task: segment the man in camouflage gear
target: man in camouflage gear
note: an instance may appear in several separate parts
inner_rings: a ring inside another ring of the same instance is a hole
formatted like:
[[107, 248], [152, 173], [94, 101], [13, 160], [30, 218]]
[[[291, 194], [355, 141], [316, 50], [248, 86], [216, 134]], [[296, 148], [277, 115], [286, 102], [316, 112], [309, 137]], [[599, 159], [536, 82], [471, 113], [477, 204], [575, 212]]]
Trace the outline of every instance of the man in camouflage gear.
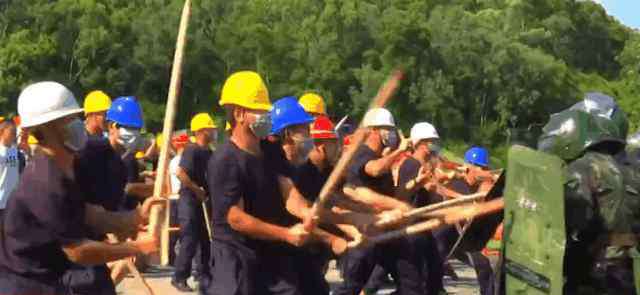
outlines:
[[640, 228], [640, 179], [634, 169], [616, 160], [614, 156], [624, 150], [628, 127], [628, 123], [625, 115], [610, 97], [600, 94], [588, 94], [584, 100], [565, 111], [552, 115], [539, 140], [539, 149], [558, 156], [567, 162], [565, 189], [565, 211], [567, 243], [564, 264], [564, 275], [566, 279], [564, 294], [636, 294], [634, 283], [632, 255], [636, 254], [637, 241], [636, 236]]

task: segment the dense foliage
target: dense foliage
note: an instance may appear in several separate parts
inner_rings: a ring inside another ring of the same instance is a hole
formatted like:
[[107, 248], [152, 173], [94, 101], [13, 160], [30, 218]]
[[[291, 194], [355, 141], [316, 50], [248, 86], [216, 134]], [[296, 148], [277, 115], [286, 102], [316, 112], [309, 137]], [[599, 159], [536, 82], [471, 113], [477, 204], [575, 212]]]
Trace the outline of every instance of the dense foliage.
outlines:
[[[192, 114], [201, 111], [221, 113], [217, 103], [222, 82], [232, 72], [243, 69], [257, 69], [267, 81], [272, 99], [287, 95], [299, 95], [307, 90], [317, 91], [327, 98], [330, 112], [336, 117], [349, 114], [359, 117], [381, 83], [393, 68], [402, 67], [408, 74], [399, 93], [391, 106], [405, 131], [417, 120], [431, 120], [445, 137], [455, 140], [497, 146], [516, 133], [542, 125], [550, 114], [580, 98], [585, 91], [599, 90], [615, 96], [629, 114], [635, 129], [640, 121], [640, 33], [627, 28], [606, 14], [602, 7], [590, 1], [556, 0], [254, 0], [243, 1], [194, 0], [178, 122], [184, 126]], [[0, 4], [0, 108], [4, 114], [15, 113], [16, 99], [21, 89], [31, 82], [47, 79], [59, 81], [71, 87], [80, 100], [91, 89], [102, 89], [113, 96], [136, 95], [143, 103], [147, 128], [158, 131], [162, 121], [182, 0], [2, 0]]]

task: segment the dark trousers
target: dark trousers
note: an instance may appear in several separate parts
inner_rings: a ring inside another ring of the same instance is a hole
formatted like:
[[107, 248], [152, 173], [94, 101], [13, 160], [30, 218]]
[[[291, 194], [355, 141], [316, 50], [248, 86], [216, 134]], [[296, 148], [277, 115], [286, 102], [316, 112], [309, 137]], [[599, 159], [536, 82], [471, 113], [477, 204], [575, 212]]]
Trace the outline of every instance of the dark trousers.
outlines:
[[211, 248], [211, 255], [213, 263], [211, 269], [211, 281], [206, 292], [207, 295], [255, 295], [257, 290], [256, 285], [258, 263], [258, 259], [255, 253], [241, 245], [229, 242], [217, 241], [213, 241]]
[[302, 275], [298, 266], [301, 261], [300, 249], [288, 249], [284, 248], [282, 251], [268, 252], [259, 254], [259, 264], [257, 278], [257, 284], [258, 294], [265, 295], [307, 295], [303, 291], [302, 284], [300, 279]]
[[391, 274], [397, 286], [397, 294], [404, 295], [421, 295], [425, 294], [425, 290], [422, 269], [422, 262], [421, 255], [418, 254], [414, 243], [407, 239], [400, 239], [386, 243], [383, 243], [349, 251], [343, 256], [342, 267], [342, 273], [344, 281], [333, 294], [338, 295], [357, 295], [363, 288], [371, 276], [371, 275], [377, 263], [383, 267], [385, 271]]
[[88, 267], [77, 265], [66, 271], [62, 278], [62, 283], [68, 291], [68, 295], [116, 295], [115, 287], [112, 280], [111, 280], [109, 268], [105, 265]]
[[330, 287], [325, 278], [325, 274], [328, 267], [329, 260], [331, 256], [330, 250], [322, 245], [311, 245], [300, 250], [301, 253], [295, 261], [297, 270], [299, 277], [299, 287], [304, 295], [328, 295], [330, 292]]
[[364, 294], [375, 294], [379, 290], [384, 287], [384, 285], [388, 280], [388, 273], [381, 265], [377, 264], [374, 268], [364, 288]]
[[59, 295], [68, 294], [60, 282], [60, 280], [40, 280], [21, 276], [4, 269], [0, 268], [0, 294], [5, 295], [24, 295], [28, 294], [49, 295]]
[[[468, 252], [456, 251], [452, 256], [468, 265], [473, 267], [476, 272], [477, 277], [480, 288], [481, 295], [489, 295], [493, 294], [495, 280], [489, 259], [479, 252]], [[434, 236], [438, 249], [439, 254], [442, 260], [446, 259], [446, 258], [460, 235], [459, 234], [454, 226], [450, 226], [434, 232]]]
[[443, 257], [441, 257], [434, 237], [431, 232], [428, 232], [423, 235], [418, 236], [415, 241], [420, 252], [423, 256], [424, 266], [423, 272], [426, 283], [427, 294], [436, 295], [442, 290], [444, 290], [443, 282], [444, 272], [444, 264]]
[[211, 248], [213, 264], [211, 274], [211, 281], [206, 292], [207, 295], [292, 295], [306, 295], [300, 287], [300, 255], [297, 251], [277, 252], [262, 252], [258, 254], [239, 243], [222, 241], [214, 241]]
[[202, 204], [196, 197], [188, 193], [181, 193], [178, 203], [178, 218], [180, 225], [180, 247], [175, 262], [175, 269], [174, 278], [177, 282], [186, 280], [191, 276], [192, 262], [197, 252], [200, 252], [200, 258], [196, 260], [200, 283], [203, 285], [207, 284], [209, 280], [210, 268], [209, 263], [211, 252], [211, 245], [207, 231]]

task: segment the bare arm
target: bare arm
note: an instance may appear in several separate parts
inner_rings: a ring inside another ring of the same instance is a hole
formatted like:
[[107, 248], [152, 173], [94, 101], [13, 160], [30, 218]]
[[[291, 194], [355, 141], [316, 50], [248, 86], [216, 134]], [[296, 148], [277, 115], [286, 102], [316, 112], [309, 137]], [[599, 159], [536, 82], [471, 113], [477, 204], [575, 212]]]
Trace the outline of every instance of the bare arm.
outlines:
[[332, 205], [339, 208], [346, 210], [357, 212], [368, 213], [374, 213], [377, 211], [370, 206], [366, 204], [358, 202], [341, 193], [334, 196], [331, 200]]
[[290, 228], [283, 227], [265, 222], [246, 213], [243, 209], [243, 205], [241, 201], [240, 204], [232, 206], [227, 214], [227, 221], [231, 227], [235, 230], [253, 238], [263, 240], [282, 241], [296, 245], [298, 244], [295, 237], [291, 234]]
[[391, 171], [391, 168], [397, 157], [401, 156], [404, 150], [400, 149], [396, 149], [388, 155], [384, 156], [379, 159], [370, 161], [365, 165], [364, 170], [365, 168], [365, 173], [371, 177], [379, 177], [382, 175]]
[[179, 167], [178, 167], [176, 175], [180, 181], [182, 186], [186, 187], [193, 192], [197, 194], [198, 194], [202, 192], [203, 194], [204, 190], [194, 182], [192, 180], [187, 174], [185, 170], [183, 168]]
[[279, 176], [278, 179], [280, 187], [286, 206], [287, 211], [293, 215], [303, 220], [310, 212], [311, 203], [303, 197], [301, 193], [297, 189], [290, 178], [282, 176]]
[[85, 240], [72, 244], [63, 246], [62, 250], [71, 262], [82, 265], [88, 266], [101, 264], [121, 259], [139, 254], [148, 254], [158, 250], [158, 240], [149, 236], [148, 238], [142, 239], [135, 241], [118, 244], [111, 244], [89, 240]]
[[115, 212], [106, 210], [102, 207], [97, 205], [85, 204], [85, 224], [89, 226], [95, 233], [102, 234], [113, 233], [119, 236], [128, 236], [137, 231], [139, 222], [138, 215], [136, 211]]
[[366, 204], [371, 207], [376, 209], [377, 212], [396, 209], [403, 211], [407, 211], [411, 209], [411, 206], [404, 202], [396, 199], [376, 192], [366, 187], [344, 187], [343, 192], [352, 199], [357, 202]]
[[152, 184], [140, 183], [127, 183], [125, 187], [125, 193], [132, 195], [140, 199], [145, 199], [153, 195], [153, 186]]

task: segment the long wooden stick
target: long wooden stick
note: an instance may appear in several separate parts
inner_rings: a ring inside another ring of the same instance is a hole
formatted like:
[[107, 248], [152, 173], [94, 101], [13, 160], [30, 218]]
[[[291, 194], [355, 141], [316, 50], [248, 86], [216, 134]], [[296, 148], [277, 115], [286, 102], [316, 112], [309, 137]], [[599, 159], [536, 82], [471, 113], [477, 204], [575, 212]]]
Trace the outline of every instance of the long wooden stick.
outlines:
[[134, 276], [143, 286], [147, 292], [148, 295], [155, 295], [154, 291], [141, 274], [133, 262], [130, 258], [129, 258], [124, 259], [124, 260], [128, 269]]
[[418, 217], [431, 212], [445, 208], [481, 200], [486, 197], [486, 193], [475, 193], [453, 199], [436, 203], [434, 204], [418, 208], [411, 210], [402, 215], [403, 217], [408, 218]]
[[[336, 189], [336, 185], [340, 182], [359, 147], [363, 144], [368, 134], [365, 132], [358, 132], [347, 150], [343, 153], [335, 167], [320, 191], [318, 198], [313, 207], [312, 215], [318, 218], [318, 208], [321, 208], [330, 197], [332, 192]], [[395, 71], [381, 88], [372, 102], [368, 109], [385, 106], [397, 89], [403, 76], [402, 71]], [[359, 128], [362, 127], [362, 121], [361, 123]]]
[[504, 207], [504, 202], [503, 198], [499, 198], [483, 203], [473, 204], [469, 205], [443, 209], [443, 218], [432, 219], [419, 223], [414, 224], [398, 230], [391, 231], [369, 238], [365, 244], [380, 243], [404, 237], [412, 236], [420, 233], [436, 229], [446, 225], [452, 225], [471, 218], [476, 218], [482, 216], [487, 215], [501, 211]]
[[[183, 59], [185, 48], [188, 25], [191, 12], [191, 0], [186, 0], [183, 7], [179, 29], [177, 39], [171, 77], [169, 88], [162, 135], [165, 139], [161, 146], [153, 195], [156, 197], [161, 197], [165, 185], [168, 162], [170, 140], [174, 127], [178, 99], [181, 82]], [[162, 206], [155, 206], [151, 208], [149, 229], [151, 234], [156, 237], [160, 236], [164, 211]], [[162, 261], [161, 264], [168, 264], [168, 261]]]
[[213, 237], [213, 235], [211, 227], [209, 215], [206, 204], [205, 202], [201, 202], [201, 206], [203, 211], [203, 215], [205, 220], [205, 223], [208, 235], [209, 240], [212, 241]]

